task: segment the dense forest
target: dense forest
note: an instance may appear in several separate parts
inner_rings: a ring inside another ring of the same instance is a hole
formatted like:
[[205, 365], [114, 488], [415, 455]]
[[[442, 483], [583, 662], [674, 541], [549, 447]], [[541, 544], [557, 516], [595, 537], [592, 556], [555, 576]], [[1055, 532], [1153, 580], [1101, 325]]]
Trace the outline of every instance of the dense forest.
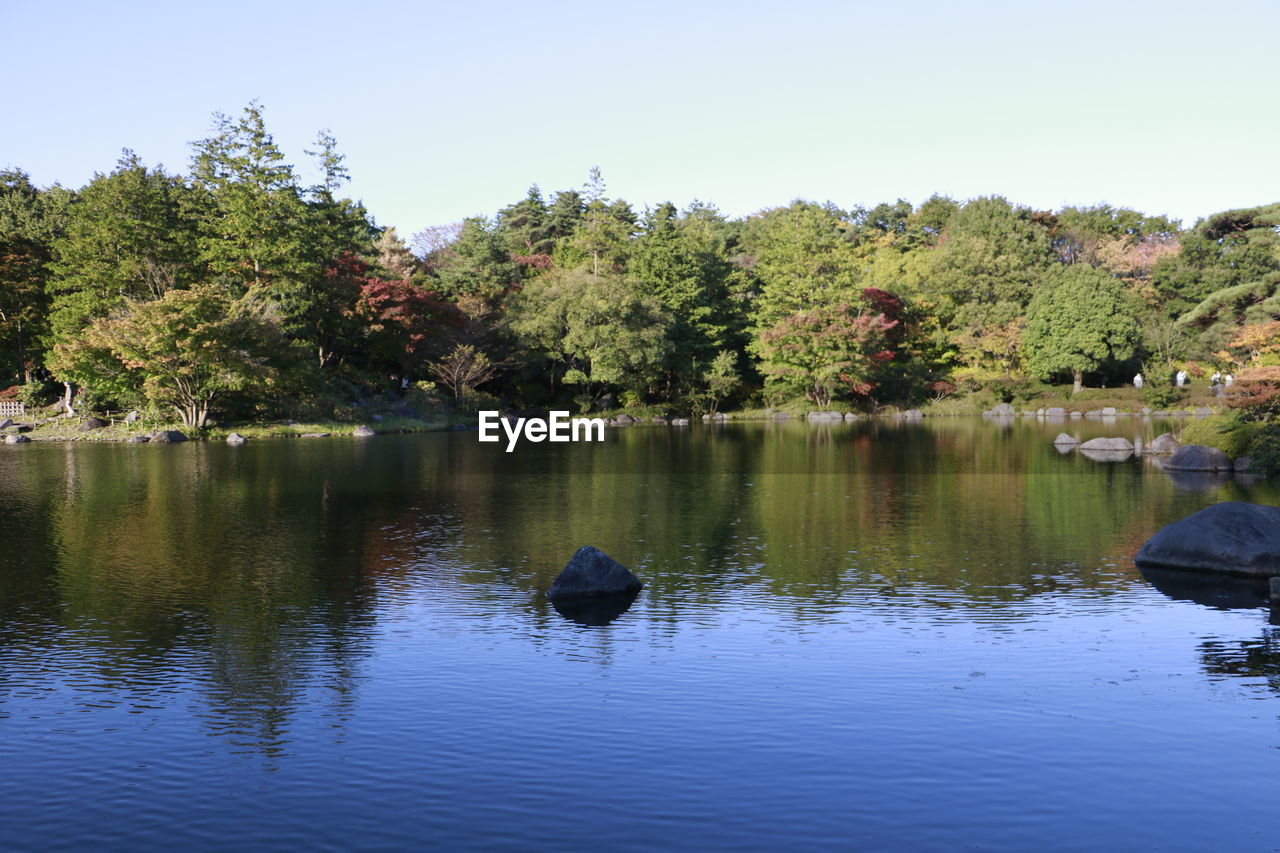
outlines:
[[706, 202], [639, 209], [609, 194], [598, 168], [581, 187], [545, 194], [536, 187], [494, 214], [426, 230], [407, 241], [341, 192], [348, 174], [333, 136], [321, 131], [312, 150], [321, 182], [306, 187], [268, 132], [260, 106], [251, 103], [239, 116], [216, 115], [211, 135], [196, 142], [186, 174], [147, 166], [127, 149], [115, 167], [78, 190], [36, 187], [21, 170], [0, 171], [0, 387], [34, 404], [52, 402], [66, 386], [78, 391], [77, 408], [175, 410], [186, 424], [300, 416], [343, 418], [373, 398], [430, 395], [462, 408], [486, 405], [653, 408], [687, 414], [790, 403], [867, 410], [1044, 381], [1120, 385], [1141, 370], [1158, 387], [1178, 368], [1195, 375], [1280, 363], [1280, 205], [1218, 213], [1185, 230], [1165, 217], [1107, 205], [1036, 211], [995, 196], [959, 201], [937, 195], [916, 206], [901, 200], [850, 210], [808, 200], [730, 220]]

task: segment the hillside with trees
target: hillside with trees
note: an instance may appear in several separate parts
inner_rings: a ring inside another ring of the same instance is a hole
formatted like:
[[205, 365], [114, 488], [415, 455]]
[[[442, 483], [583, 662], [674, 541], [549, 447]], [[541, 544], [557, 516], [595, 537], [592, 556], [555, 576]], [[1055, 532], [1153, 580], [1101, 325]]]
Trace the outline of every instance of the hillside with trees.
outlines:
[[188, 427], [290, 417], [356, 418], [370, 400], [419, 397], [463, 409], [484, 405], [594, 409], [630, 407], [684, 414], [793, 404], [869, 411], [970, 394], [1001, 398], [1036, 381], [1115, 387], [1140, 371], [1158, 385], [1179, 368], [1196, 376], [1280, 364], [1280, 204], [1218, 213], [1186, 229], [1164, 217], [1107, 205], [1035, 211], [995, 195], [960, 201], [936, 195], [917, 206], [898, 199], [868, 209], [802, 201], [731, 220], [707, 202], [643, 208], [610, 196], [603, 174], [592, 168], [582, 186], [544, 194], [536, 185], [501, 210], [403, 238], [342, 192], [349, 175], [334, 137], [322, 131], [311, 151], [322, 181], [307, 187], [267, 129], [263, 109], [255, 102], [236, 117], [219, 115], [182, 174], [147, 165], [130, 152], [82, 188], [36, 187], [22, 171], [0, 172], [0, 386], [35, 405], [73, 391], [76, 408], [175, 412]]

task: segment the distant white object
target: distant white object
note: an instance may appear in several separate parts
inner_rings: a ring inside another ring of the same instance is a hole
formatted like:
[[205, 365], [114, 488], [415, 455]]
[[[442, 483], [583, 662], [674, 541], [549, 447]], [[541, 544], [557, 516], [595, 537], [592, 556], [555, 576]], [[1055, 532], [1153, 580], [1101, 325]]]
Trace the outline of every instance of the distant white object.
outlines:
[[1231, 374], [1226, 374], [1224, 382], [1225, 386], [1229, 387], [1233, 384], [1234, 380], [1234, 376]]
[[1133, 383], [1134, 387], [1139, 389], [1143, 388], [1144, 379], [1141, 373], [1137, 373], [1133, 379]]
[[1187, 372], [1184, 370], [1180, 370], [1175, 374], [1175, 379], [1177, 387], [1182, 387], [1185, 385], [1187, 378]]
[[1211, 378], [1211, 384], [1219, 384], [1222, 380], [1222, 375], [1220, 371], [1215, 371]]

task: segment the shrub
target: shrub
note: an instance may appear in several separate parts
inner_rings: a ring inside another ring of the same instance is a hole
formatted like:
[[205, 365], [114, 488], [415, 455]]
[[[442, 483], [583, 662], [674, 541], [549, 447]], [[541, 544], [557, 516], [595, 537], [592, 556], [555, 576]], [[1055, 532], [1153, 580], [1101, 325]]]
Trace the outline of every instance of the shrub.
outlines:
[[30, 408], [35, 408], [50, 405], [60, 397], [63, 390], [62, 386], [52, 382], [34, 381], [20, 386], [16, 398]]
[[1192, 444], [1219, 448], [1231, 458], [1248, 454], [1257, 432], [1257, 425], [1244, 421], [1234, 414], [1223, 414], [1197, 418], [1187, 423], [1180, 432], [1179, 441], [1183, 444]]
[[1145, 403], [1153, 409], [1166, 410], [1180, 405], [1187, 397], [1187, 390], [1171, 385], [1158, 382], [1145, 385], [1142, 391], [1142, 397]]

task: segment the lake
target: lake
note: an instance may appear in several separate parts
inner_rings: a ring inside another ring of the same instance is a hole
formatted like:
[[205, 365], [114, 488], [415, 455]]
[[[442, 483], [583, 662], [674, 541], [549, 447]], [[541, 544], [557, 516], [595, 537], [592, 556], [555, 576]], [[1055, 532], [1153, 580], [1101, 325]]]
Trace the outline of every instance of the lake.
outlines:
[[[693, 425], [609, 430], [604, 444], [478, 444], [475, 433], [163, 446], [40, 443], [0, 449], [0, 840], [3, 850], [159, 848], [545, 850], [924, 850], [1273, 849], [1270, 813], [1280, 769], [1280, 630], [1252, 588], [1202, 586], [1136, 571], [1131, 556], [1160, 527], [1222, 499], [1280, 504], [1274, 487], [1166, 474], [1149, 461], [1096, 462], [1051, 446], [1055, 434], [1153, 436], [1165, 427], [1132, 419], [1055, 423], [957, 418], [911, 423]], [[579, 545], [592, 543], [634, 569], [647, 585], [628, 608], [554, 608], [541, 594]]]

